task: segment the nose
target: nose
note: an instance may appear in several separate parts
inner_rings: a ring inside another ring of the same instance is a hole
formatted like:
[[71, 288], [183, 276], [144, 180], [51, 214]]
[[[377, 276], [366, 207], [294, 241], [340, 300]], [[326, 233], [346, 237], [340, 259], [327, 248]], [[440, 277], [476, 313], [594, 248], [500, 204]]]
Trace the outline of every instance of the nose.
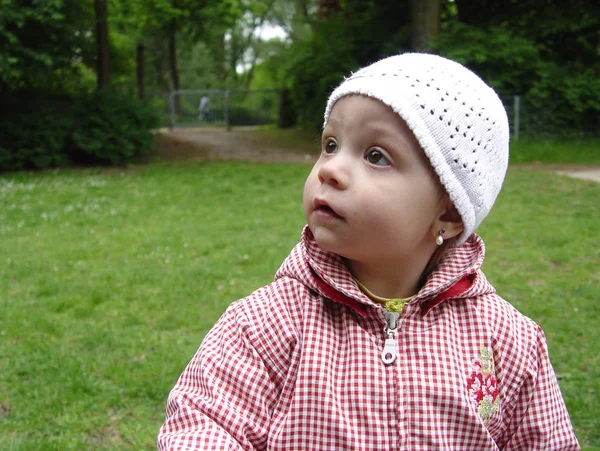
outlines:
[[329, 157], [323, 161], [318, 170], [318, 179], [323, 184], [327, 184], [338, 189], [346, 189], [348, 185], [349, 177], [348, 167], [347, 163], [342, 155], [338, 153], [337, 155]]

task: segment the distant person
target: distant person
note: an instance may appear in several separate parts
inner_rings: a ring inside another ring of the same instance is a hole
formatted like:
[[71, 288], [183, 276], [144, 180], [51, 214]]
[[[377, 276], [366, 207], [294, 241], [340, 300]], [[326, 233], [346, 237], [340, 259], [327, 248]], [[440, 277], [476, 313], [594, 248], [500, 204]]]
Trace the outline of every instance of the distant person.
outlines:
[[210, 119], [210, 100], [208, 96], [202, 96], [200, 100], [199, 107], [199, 118], [200, 118], [204, 121], [208, 122]]
[[545, 337], [540, 327], [499, 296], [481, 271], [486, 246], [474, 231], [488, 214], [502, 186], [508, 164], [509, 128], [506, 112], [497, 94], [472, 72], [456, 62], [427, 54], [405, 54], [384, 59], [354, 73], [333, 91], [326, 105], [320, 157], [304, 185], [303, 207], [307, 223], [299, 243], [276, 273], [275, 281], [231, 305], [208, 334], [169, 395], [166, 419], [158, 434], [159, 449], [294, 450], [580, 450], [549, 358]]

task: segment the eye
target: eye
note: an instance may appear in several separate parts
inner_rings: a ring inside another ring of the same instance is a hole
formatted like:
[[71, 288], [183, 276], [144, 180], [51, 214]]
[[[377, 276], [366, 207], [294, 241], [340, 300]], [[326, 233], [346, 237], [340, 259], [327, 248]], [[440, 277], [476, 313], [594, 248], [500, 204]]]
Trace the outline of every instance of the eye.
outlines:
[[385, 155], [381, 151], [374, 149], [367, 151], [365, 158], [370, 164], [377, 166], [390, 166], [391, 164]]
[[327, 154], [332, 154], [336, 153], [338, 149], [337, 144], [333, 139], [329, 138], [330, 139], [327, 139], [324, 145], [323, 151]]

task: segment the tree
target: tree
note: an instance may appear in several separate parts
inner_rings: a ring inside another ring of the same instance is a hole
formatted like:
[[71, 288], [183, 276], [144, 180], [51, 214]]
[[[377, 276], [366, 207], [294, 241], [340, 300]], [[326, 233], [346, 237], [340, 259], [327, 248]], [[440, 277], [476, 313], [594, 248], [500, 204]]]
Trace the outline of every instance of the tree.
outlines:
[[[290, 50], [287, 66], [287, 76], [293, 86], [290, 94], [297, 113], [298, 123], [303, 127], [311, 129], [321, 128], [322, 118], [315, 111], [322, 111], [327, 97], [344, 76], [362, 66], [388, 55], [409, 49], [410, 15], [410, 4], [406, 2], [378, 2], [374, 0], [347, 0], [336, 3], [326, 2], [311, 18], [311, 33], [304, 38], [293, 43]], [[322, 18], [325, 9], [327, 14]], [[339, 11], [334, 11], [339, 5]]]
[[563, 63], [579, 61], [587, 65], [597, 65], [600, 61], [598, 57], [598, 50], [600, 43], [600, 3], [593, 0], [576, 0], [568, 2], [560, 0], [524, 0], [516, 2], [509, 0], [456, 0], [458, 19], [463, 23], [483, 29], [493, 26], [502, 26], [515, 34], [532, 39], [540, 49], [540, 55]]
[[[171, 0], [114, 0], [111, 4], [111, 10], [109, 21], [114, 25], [113, 29], [115, 33], [128, 37], [131, 43], [128, 49], [129, 55], [135, 55], [135, 82], [137, 86], [136, 93], [142, 101], [146, 96], [146, 55], [150, 53], [151, 65], [156, 73], [155, 82], [161, 91], [167, 91], [171, 89], [166, 79], [164, 67], [168, 67], [167, 52], [168, 47], [162, 47], [166, 36], [167, 25], [178, 13]], [[148, 47], [151, 51], [147, 52]]]
[[[228, 70], [234, 86], [248, 89], [254, 73], [256, 63], [261, 57], [261, 51], [266, 48], [258, 43], [259, 39], [256, 33], [264, 24], [276, 0], [266, 0], [264, 1], [257, 1], [247, 2], [243, 14], [228, 31], [228, 37], [226, 45], [228, 55], [227, 56], [229, 66]], [[241, 73], [238, 73], [238, 68], [242, 68]]]
[[318, 18], [326, 19], [332, 15], [338, 13], [341, 9], [340, 0], [318, 0]]
[[[169, 23], [167, 27], [168, 43], [168, 63], [169, 71], [171, 76], [172, 88], [175, 91], [179, 90], [179, 78], [177, 62], [177, 47], [176, 43], [177, 29], [177, 21], [173, 18]], [[176, 104], [176, 111], [180, 111], [179, 98], [177, 95], [175, 98]]]
[[576, 0], [572, 2], [564, 2], [557, 0], [525, 0], [517, 2], [510, 0], [455, 0], [457, 16], [446, 23], [439, 41], [438, 50], [474, 68], [495, 87], [523, 96], [529, 112], [527, 118], [543, 131], [560, 130], [581, 133], [585, 128], [596, 134], [600, 123], [600, 60], [597, 55], [600, 44], [600, 4], [591, 0]]
[[[130, 48], [131, 55], [135, 55], [135, 76], [138, 98], [142, 99], [146, 97], [146, 84], [145, 80], [146, 56], [149, 52], [152, 59], [152, 66], [156, 73], [155, 80], [161, 91], [179, 90], [179, 77], [177, 63], [177, 34], [182, 23], [181, 18], [189, 15], [189, 11], [184, 8], [202, 5], [204, 1], [180, 0], [113, 0], [114, 10], [109, 20], [119, 25], [119, 32], [130, 37], [132, 44]], [[151, 47], [151, 52], [146, 51], [147, 47]], [[166, 47], [162, 44], [166, 42]]]
[[145, 61], [144, 55], [145, 51], [145, 47], [142, 42], [138, 41], [136, 48], [136, 74], [137, 88], [138, 98], [143, 101], [146, 97], [145, 92], [144, 73]]
[[268, 15], [268, 22], [272, 24], [280, 27], [284, 30], [290, 41], [297, 42], [307, 39], [310, 35], [312, 31], [312, 19], [318, 10], [315, 2], [311, 0], [276, 0]]
[[99, 89], [100, 89], [110, 84], [111, 73], [110, 62], [110, 51], [108, 29], [108, 16], [106, 0], [94, 0], [94, 4], [96, 17], [96, 29], [97, 51], [97, 84]]
[[411, 0], [411, 46], [414, 51], [430, 51], [432, 42], [439, 36], [441, 19], [440, 12], [440, 4], [441, 0]]
[[68, 85], [74, 81], [82, 68], [81, 63], [87, 59], [91, 50], [91, 43], [87, 33], [91, 24], [92, 12], [87, 9], [85, 3], [72, 0], [50, 0], [29, 5], [11, 0], [0, 0], [0, 97], [6, 92], [34, 88], [53, 88]]

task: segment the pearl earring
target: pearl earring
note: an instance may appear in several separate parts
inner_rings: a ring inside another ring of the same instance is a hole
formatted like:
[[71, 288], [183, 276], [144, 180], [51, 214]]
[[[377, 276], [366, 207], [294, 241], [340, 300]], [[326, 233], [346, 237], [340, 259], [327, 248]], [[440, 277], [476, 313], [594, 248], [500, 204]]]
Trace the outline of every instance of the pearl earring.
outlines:
[[436, 243], [439, 247], [440, 246], [442, 245], [444, 241], [443, 234], [445, 233], [445, 229], [441, 228], [438, 232], [439, 233], [436, 239]]

